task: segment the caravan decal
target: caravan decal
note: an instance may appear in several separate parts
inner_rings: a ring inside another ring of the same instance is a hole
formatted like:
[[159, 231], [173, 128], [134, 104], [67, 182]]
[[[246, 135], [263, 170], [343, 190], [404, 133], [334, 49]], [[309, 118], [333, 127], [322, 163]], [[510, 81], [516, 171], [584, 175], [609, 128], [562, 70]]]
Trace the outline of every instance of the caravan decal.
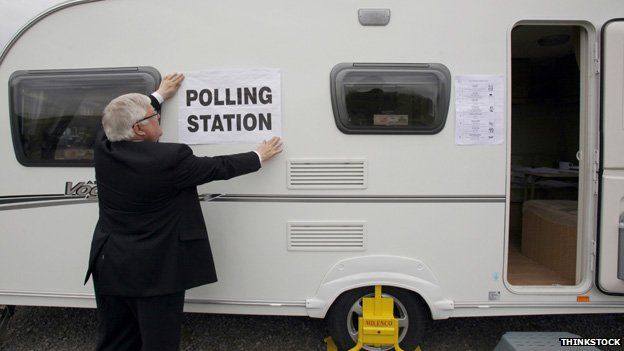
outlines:
[[74, 185], [72, 182], [66, 182], [65, 189], [65, 196], [78, 196], [87, 198], [93, 196], [98, 196], [97, 187], [97, 182], [89, 181], [87, 182], [80, 182]]

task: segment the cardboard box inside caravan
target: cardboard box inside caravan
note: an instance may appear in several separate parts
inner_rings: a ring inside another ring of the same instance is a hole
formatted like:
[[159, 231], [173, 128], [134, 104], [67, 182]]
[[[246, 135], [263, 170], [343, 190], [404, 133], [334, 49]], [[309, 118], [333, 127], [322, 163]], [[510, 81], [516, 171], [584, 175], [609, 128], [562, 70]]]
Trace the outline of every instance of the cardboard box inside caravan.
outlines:
[[531, 200], [524, 203], [523, 208], [522, 243], [522, 254], [554, 271], [570, 284], [574, 284], [576, 279], [577, 212], [577, 202], [565, 200]]

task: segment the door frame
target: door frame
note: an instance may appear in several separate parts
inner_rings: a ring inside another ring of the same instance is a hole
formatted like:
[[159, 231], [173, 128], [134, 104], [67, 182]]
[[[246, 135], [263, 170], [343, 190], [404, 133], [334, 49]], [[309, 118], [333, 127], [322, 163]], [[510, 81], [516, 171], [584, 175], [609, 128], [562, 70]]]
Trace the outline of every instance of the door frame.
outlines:
[[600, 57], [600, 93], [599, 106], [600, 110], [599, 119], [600, 126], [599, 127], [600, 132], [599, 145], [599, 162], [597, 166], [597, 177], [598, 181], [597, 192], [597, 212], [596, 235], [596, 240], [594, 248], [595, 256], [595, 284], [599, 291], [606, 295], [620, 296], [624, 296], [624, 292], [620, 293], [607, 291], [600, 285], [600, 250], [601, 236], [602, 216], [603, 212], [602, 205], [604, 185], [603, 183], [604, 167], [604, 109], [604, 88], [605, 50], [605, 29], [607, 25], [613, 22], [624, 22], [624, 18], [613, 18], [604, 23], [600, 29]]

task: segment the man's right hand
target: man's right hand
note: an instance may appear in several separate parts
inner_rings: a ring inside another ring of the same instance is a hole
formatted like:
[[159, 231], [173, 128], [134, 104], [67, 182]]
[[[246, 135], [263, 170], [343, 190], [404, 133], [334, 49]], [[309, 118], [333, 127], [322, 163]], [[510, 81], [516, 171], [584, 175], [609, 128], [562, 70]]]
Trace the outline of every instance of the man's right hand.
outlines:
[[164, 76], [157, 91], [162, 97], [166, 100], [175, 95], [181, 84], [184, 79], [184, 74], [180, 73], [167, 74], [169, 75]]
[[278, 154], [282, 152], [283, 148], [283, 143], [279, 137], [274, 137], [267, 141], [264, 141], [258, 146], [256, 150], [260, 156], [262, 162], [269, 160]]

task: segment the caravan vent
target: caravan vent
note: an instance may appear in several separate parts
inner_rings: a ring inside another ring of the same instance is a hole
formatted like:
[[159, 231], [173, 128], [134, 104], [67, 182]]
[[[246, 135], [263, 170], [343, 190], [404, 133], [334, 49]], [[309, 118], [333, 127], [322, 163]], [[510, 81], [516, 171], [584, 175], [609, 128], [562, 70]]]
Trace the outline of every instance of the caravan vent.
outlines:
[[288, 187], [291, 189], [365, 189], [367, 186], [367, 165], [365, 160], [289, 160], [288, 167]]
[[288, 249], [296, 251], [361, 251], [365, 249], [365, 222], [288, 222]]

